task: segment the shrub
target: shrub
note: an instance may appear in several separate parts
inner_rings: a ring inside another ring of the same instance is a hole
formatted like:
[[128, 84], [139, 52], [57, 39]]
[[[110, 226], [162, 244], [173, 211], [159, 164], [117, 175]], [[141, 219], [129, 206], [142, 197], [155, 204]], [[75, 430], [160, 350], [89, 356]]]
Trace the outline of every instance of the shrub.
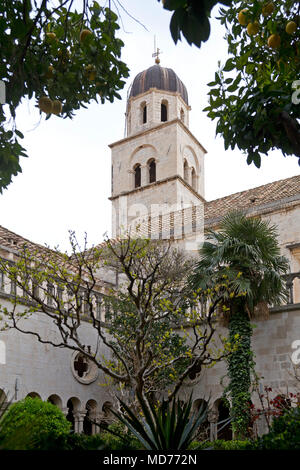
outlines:
[[28, 397], [23, 400], [11, 405], [1, 421], [0, 434], [0, 448], [8, 450], [48, 450], [61, 449], [65, 448], [70, 429], [70, 424], [66, 419], [60, 409], [48, 402], [43, 402], [41, 399]]
[[212, 443], [213, 445], [213, 449], [216, 450], [242, 450], [249, 449], [250, 444], [252, 443], [248, 440], [235, 440], [229, 441], [221, 440], [217, 440]]
[[270, 432], [259, 438], [254, 444], [253, 448], [260, 450], [293, 450], [300, 449], [300, 406], [287, 411], [281, 416], [274, 418]]
[[73, 450], [77, 451], [88, 450], [103, 450], [105, 447], [105, 443], [101, 435], [98, 434], [89, 436], [82, 434], [73, 433], [68, 435], [66, 442], [65, 448], [61, 450]]
[[189, 450], [242, 450], [249, 449], [251, 445], [251, 441], [245, 440], [234, 440], [230, 441], [222, 440], [214, 440], [216, 441], [208, 442], [201, 442], [193, 441], [192, 445], [189, 448]]
[[189, 446], [188, 449], [189, 450], [203, 450], [207, 448], [207, 447], [211, 447], [212, 443], [208, 441], [200, 442], [202, 441], [192, 441]]

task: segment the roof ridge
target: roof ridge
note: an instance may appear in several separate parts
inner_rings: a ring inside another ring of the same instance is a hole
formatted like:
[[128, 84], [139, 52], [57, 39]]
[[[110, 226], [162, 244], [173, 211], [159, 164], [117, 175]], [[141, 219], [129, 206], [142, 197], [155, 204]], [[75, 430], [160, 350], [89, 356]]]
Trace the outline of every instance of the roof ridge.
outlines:
[[[26, 242], [43, 247], [44, 248], [45, 248], [44, 246], [38, 243], [28, 239], [9, 229], [1, 225], [0, 226], [0, 230], [2, 229], [9, 234], [13, 235], [25, 241]], [[0, 237], [1, 239], [1, 235], [0, 233]]]
[[[206, 201], [206, 204], [208, 204], [212, 202], [218, 201], [225, 198], [230, 197], [241, 194], [246, 193], [253, 190], [257, 190], [264, 187], [285, 181], [289, 181], [295, 178], [300, 178], [300, 175], [296, 175], [288, 178], [285, 178], [268, 183], [241, 191], [235, 192], [237, 193], [232, 193], [225, 196], [223, 196], [219, 198], [210, 200], [211, 201]], [[299, 187], [299, 191], [300, 193], [300, 189]]]

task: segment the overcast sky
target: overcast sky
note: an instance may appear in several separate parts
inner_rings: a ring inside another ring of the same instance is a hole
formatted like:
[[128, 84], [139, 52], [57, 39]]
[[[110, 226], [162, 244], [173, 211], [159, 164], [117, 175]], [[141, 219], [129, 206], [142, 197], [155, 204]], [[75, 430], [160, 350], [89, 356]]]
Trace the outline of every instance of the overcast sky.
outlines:
[[300, 174], [296, 157], [283, 157], [279, 151], [270, 153], [268, 157], [263, 157], [262, 168], [246, 165], [246, 157], [237, 150], [225, 152], [222, 137], [215, 138], [215, 121], [211, 121], [202, 110], [207, 104], [208, 82], [213, 80], [218, 60], [225, 61], [227, 53], [226, 43], [223, 39], [224, 31], [217, 21], [213, 21], [210, 39], [200, 49], [188, 45], [185, 40], [175, 46], [169, 32], [170, 14], [155, 0], [122, 0], [123, 6], [145, 26], [147, 30], [131, 19], [124, 11], [120, 10], [124, 26], [120, 33], [125, 45], [122, 58], [130, 67], [130, 76], [122, 93], [122, 100], [104, 105], [93, 103], [86, 109], [82, 108], [72, 120], [64, 120], [54, 116], [47, 121], [41, 120], [34, 101], [25, 103], [20, 107], [17, 118], [19, 128], [25, 135], [24, 144], [30, 158], [22, 160], [23, 173], [14, 178], [13, 182], [0, 198], [0, 225], [5, 227], [35, 242], [52, 246], [58, 245], [63, 249], [68, 248], [68, 230], [75, 230], [80, 239], [86, 231], [91, 245], [102, 241], [104, 232], [111, 232], [110, 176], [111, 169], [109, 144], [124, 137], [124, 122], [128, 87], [136, 75], [153, 64], [154, 34], [161, 51], [161, 65], [173, 69], [187, 87], [191, 107], [190, 118], [190, 129], [208, 152], [205, 158], [205, 198], [210, 200], [267, 183]]

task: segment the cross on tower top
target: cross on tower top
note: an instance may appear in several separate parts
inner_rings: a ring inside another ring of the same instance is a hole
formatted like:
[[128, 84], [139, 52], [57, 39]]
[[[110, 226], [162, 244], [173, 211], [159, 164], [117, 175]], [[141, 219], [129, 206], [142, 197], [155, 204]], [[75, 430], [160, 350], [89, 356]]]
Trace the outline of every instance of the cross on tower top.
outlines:
[[154, 54], [153, 52], [152, 57], [155, 57], [155, 63], [158, 64], [160, 63], [160, 60], [159, 55], [163, 52], [157, 47], [156, 46], [156, 36], [154, 36]]
[[156, 52], [155, 51], [152, 55], [152, 57], [155, 57], [155, 63], [158, 64], [160, 63], [160, 60], [159, 55], [163, 52], [158, 48], [157, 47]]

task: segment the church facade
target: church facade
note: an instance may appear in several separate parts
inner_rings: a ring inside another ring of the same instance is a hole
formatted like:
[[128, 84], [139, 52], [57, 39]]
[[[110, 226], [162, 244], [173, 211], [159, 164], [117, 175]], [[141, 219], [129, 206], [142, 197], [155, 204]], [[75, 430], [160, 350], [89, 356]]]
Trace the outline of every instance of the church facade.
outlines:
[[[195, 255], [207, 228], [217, 229], [222, 216], [233, 209], [243, 209], [248, 215], [268, 220], [277, 226], [282, 254], [288, 258], [290, 265], [290, 274], [287, 281], [291, 293], [288, 305], [272, 306], [269, 320], [257, 322], [253, 337], [256, 366], [262, 384], [273, 388], [277, 393], [296, 390], [297, 384], [293, 375], [293, 356], [296, 346], [300, 347], [300, 175], [234, 194], [212, 201], [206, 201], [204, 191], [204, 161], [206, 150], [188, 128], [190, 107], [186, 88], [173, 70], [161, 67], [158, 63], [137, 75], [132, 84], [128, 98], [126, 114], [126, 137], [110, 145], [112, 157], [112, 189], [110, 199], [112, 203], [112, 238], [120, 237], [129, 230], [137, 236], [145, 236], [155, 239], [171, 239], [174, 245]], [[98, 428], [89, 424], [88, 416], [97, 422], [108, 422], [113, 398], [105, 382], [105, 377], [78, 353], [39, 343], [34, 337], [12, 330], [0, 332], [0, 394], [15, 401], [29, 395], [48, 400], [60, 407], [71, 422], [76, 432], [96, 433]], [[216, 424], [224, 414], [221, 399], [223, 388], [219, 380], [227, 373], [224, 362], [202, 372], [200, 378], [189, 384], [196, 406], [202, 399], [209, 399], [212, 407], [209, 417], [212, 438], [220, 437]], [[0, 256], [13, 261], [24, 243], [37, 245], [0, 226]], [[30, 322], [30, 328], [49, 338], [56, 338], [56, 325], [43, 315], [35, 314], [23, 322]], [[15, 293], [15, 288], [0, 272], [0, 292], [1, 304], [9, 307], [11, 298]], [[97, 296], [104, 295], [117, 281], [111, 273], [101, 273], [95, 300], [97, 307]], [[86, 324], [83, 334], [89, 344], [96, 345], [99, 340], [92, 331], [90, 325]], [[253, 397], [254, 404], [258, 397]]]

